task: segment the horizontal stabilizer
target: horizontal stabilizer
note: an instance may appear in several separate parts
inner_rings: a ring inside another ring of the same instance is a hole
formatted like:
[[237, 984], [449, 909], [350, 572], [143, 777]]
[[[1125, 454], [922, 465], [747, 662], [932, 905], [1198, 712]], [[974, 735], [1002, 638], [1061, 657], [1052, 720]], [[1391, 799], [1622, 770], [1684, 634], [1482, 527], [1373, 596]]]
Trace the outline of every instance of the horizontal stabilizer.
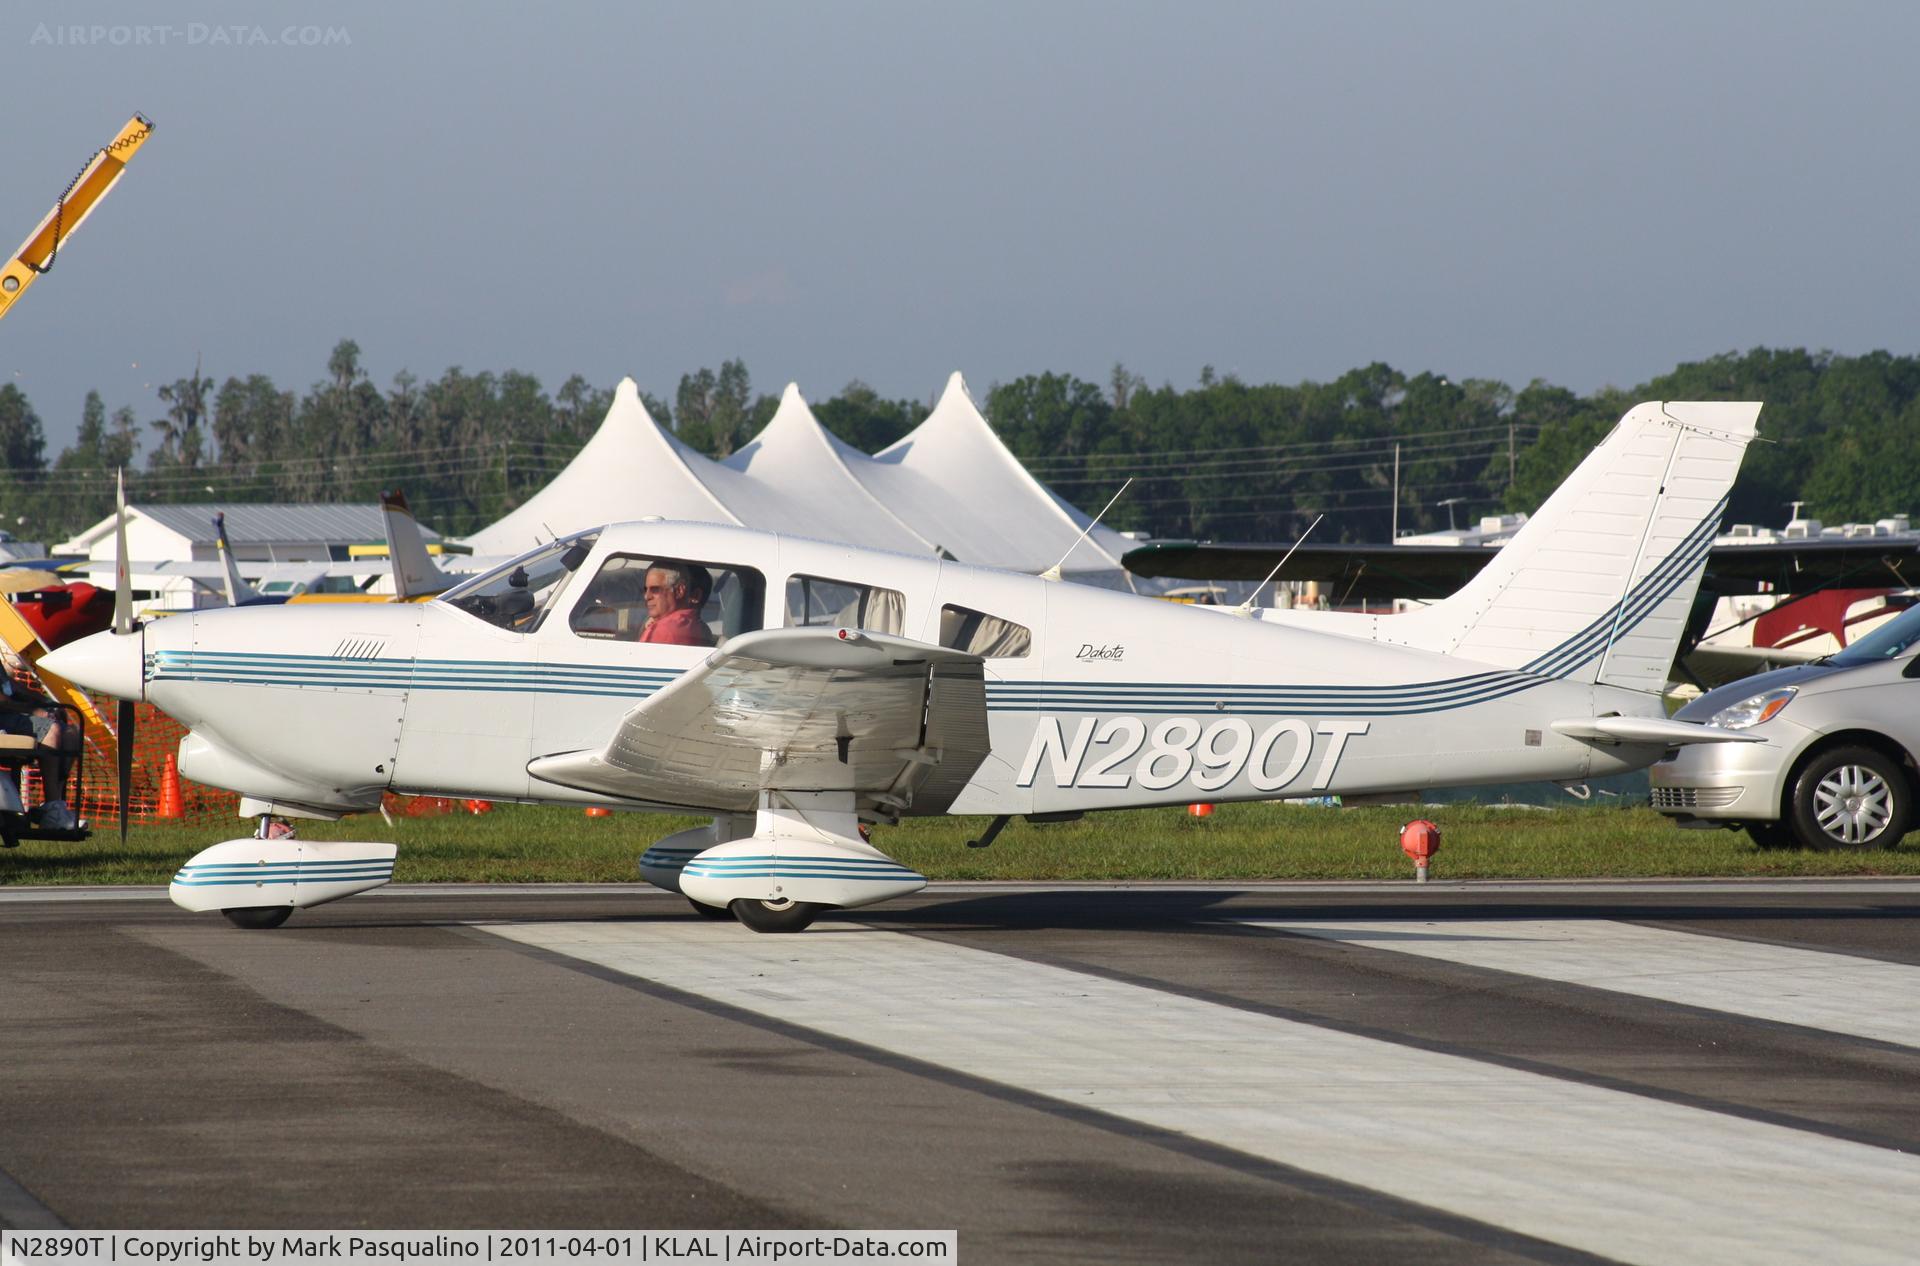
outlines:
[[1550, 726], [1555, 732], [1578, 739], [1632, 743], [1675, 745], [1728, 742], [1764, 742], [1762, 737], [1696, 723], [1657, 718], [1619, 716], [1561, 719]]

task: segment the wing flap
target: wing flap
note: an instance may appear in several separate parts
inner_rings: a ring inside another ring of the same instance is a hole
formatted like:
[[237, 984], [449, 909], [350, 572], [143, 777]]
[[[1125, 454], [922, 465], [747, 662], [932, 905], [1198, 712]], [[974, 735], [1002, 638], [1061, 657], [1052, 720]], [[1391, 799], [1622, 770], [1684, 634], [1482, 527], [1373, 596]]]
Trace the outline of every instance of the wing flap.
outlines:
[[760, 790], [844, 790], [899, 807], [912, 800], [921, 810], [943, 808], [964, 786], [987, 754], [983, 662], [980, 657], [887, 635], [823, 628], [769, 630], [741, 635], [626, 714], [603, 748], [543, 756], [530, 763], [528, 772], [546, 781], [626, 799], [736, 811], [752, 806]]

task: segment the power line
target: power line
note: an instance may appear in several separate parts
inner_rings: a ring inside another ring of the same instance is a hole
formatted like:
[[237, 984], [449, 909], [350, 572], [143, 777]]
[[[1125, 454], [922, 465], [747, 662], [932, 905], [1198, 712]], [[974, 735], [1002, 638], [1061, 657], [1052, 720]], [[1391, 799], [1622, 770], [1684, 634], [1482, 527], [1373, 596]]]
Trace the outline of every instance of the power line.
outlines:
[[[1384, 499], [1358, 504], [1331, 506], [1309, 499], [1313, 494], [1303, 494], [1288, 506], [1269, 506], [1265, 508], [1221, 513], [1207, 513], [1201, 521], [1209, 523], [1255, 518], [1288, 516], [1299, 517], [1315, 513], [1325, 513], [1331, 517], [1346, 514], [1379, 512], [1391, 508], [1392, 502], [1390, 495]], [[1477, 482], [1456, 482], [1458, 483], [1421, 485], [1418, 491], [1425, 493], [1444, 492], [1484, 488]], [[1377, 492], [1380, 490], [1355, 490]]]
[[[1243, 453], [1273, 453], [1303, 449], [1322, 449], [1345, 444], [1378, 443], [1387, 445], [1439, 435], [1457, 437], [1485, 433], [1496, 433], [1504, 438], [1508, 430], [1507, 423], [1471, 428], [1441, 428], [1376, 436], [1332, 437], [1278, 444], [1206, 450], [1219, 456]], [[1092, 460], [1100, 458], [1121, 459], [1143, 459], [1190, 456], [1195, 450], [1188, 449], [1112, 453], [1090, 452], [1079, 455], [1038, 455], [1022, 461], [1031, 469], [1057, 463]], [[1528, 424], [1533, 429], [1538, 430], [1537, 424]]]
[[[1146, 481], [1195, 477], [1234, 475], [1238, 477], [1301, 472], [1332, 473], [1369, 469], [1391, 459], [1393, 449], [1389, 446], [1379, 450], [1337, 454], [1342, 457], [1360, 457], [1366, 460], [1341, 464], [1306, 464], [1307, 457], [1282, 458], [1270, 461], [1175, 463], [1149, 469], [1124, 466], [1078, 477], [1056, 478], [1046, 481], [1049, 487], [1058, 488], [1092, 484], [1110, 484], [1115, 480], [1130, 476]], [[1416, 447], [1403, 452], [1404, 460], [1469, 460], [1477, 456], [1491, 458], [1505, 451], [1505, 441], [1476, 440], [1458, 444], [1439, 444]]]

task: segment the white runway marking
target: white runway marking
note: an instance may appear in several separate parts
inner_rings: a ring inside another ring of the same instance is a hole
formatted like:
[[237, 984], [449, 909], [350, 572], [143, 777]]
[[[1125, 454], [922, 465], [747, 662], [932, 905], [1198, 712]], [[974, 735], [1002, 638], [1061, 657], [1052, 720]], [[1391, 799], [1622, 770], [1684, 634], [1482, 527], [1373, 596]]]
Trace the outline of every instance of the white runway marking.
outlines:
[[1920, 967], [1810, 950], [1745, 942], [1601, 920], [1441, 920], [1425, 921], [1248, 921], [1248, 924], [1386, 950], [1912, 1046], [1920, 1046]]
[[909, 935], [829, 925], [798, 936], [760, 936], [735, 926], [690, 923], [489, 925], [489, 932], [756, 1013], [1059, 1100], [1173, 1131], [1607, 1257], [1649, 1263], [1911, 1262], [1913, 1210], [1920, 1205], [1920, 1159], [1887, 1150], [1338, 1032]]

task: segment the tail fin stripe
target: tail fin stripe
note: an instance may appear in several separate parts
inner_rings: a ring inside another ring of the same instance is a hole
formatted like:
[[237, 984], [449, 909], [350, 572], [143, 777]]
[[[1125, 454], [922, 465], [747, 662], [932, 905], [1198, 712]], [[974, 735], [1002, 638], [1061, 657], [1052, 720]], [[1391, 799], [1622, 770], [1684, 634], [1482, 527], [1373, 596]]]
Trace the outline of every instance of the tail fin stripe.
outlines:
[[[1633, 630], [1670, 595], [1689, 580], [1710, 554], [1713, 534], [1710, 530], [1696, 543], [1674, 553], [1632, 593], [1620, 609], [1621, 619], [1619, 625], [1606, 629], [1604, 638], [1590, 639], [1577, 661], [1563, 666], [1557, 675], [1563, 675], [1602, 655], [1623, 636]], [[1708, 520], [1708, 524], [1717, 524], [1717, 518]]]
[[1725, 496], [1680, 544], [1622, 599], [1569, 639], [1522, 667], [1522, 671], [1557, 677], [1564, 676], [1606, 651], [1607, 646], [1634, 627], [1675, 590], [1706, 560], [1728, 500]]
[[1650, 575], [1623, 603], [1615, 605], [1593, 626], [1524, 669], [1556, 677], [1564, 676], [1602, 655], [1621, 636], [1630, 631], [1666, 597], [1686, 581], [1711, 550], [1710, 538], [1688, 555], [1674, 554], [1669, 561], [1678, 560], [1678, 567], [1669, 573], [1664, 568]]

